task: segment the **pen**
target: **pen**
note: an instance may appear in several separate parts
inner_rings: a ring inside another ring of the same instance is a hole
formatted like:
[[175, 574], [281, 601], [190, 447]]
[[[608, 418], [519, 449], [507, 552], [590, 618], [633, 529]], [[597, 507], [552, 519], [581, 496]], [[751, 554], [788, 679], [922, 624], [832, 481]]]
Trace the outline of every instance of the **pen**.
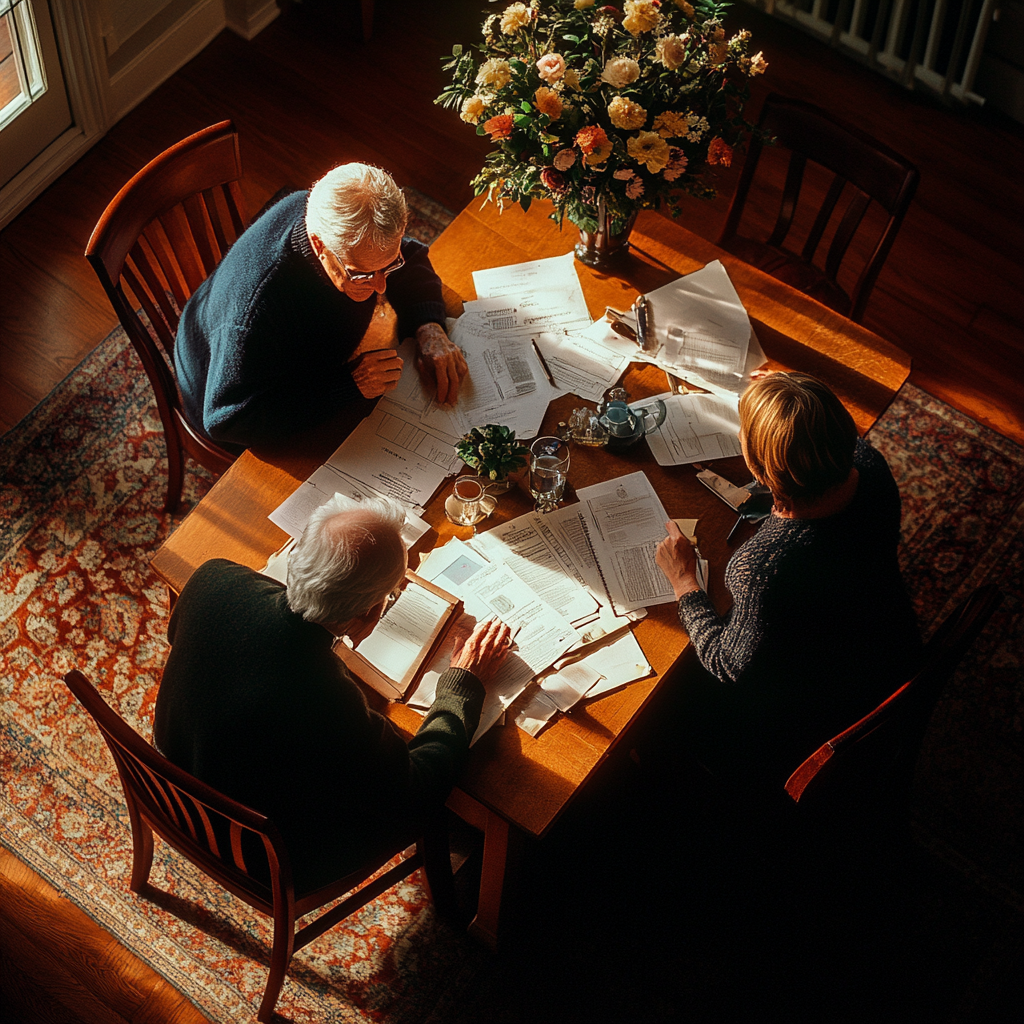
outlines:
[[549, 382], [552, 387], [557, 387], [550, 369], [543, 356], [535, 339], [531, 339], [531, 344], [541, 364], [545, 374]]
[[726, 539], [728, 544], [731, 541], [736, 531], [745, 518], [743, 515], [740, 515], [731, 529]]

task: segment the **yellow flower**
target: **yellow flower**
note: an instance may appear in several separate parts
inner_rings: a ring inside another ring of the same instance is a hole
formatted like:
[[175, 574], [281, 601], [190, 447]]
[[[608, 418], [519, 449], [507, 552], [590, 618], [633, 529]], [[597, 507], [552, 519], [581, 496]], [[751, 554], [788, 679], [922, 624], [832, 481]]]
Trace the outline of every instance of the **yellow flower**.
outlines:
[[656, 45], [656, 59], [660, 62], [669, 70], [674, 70], [683, 64], [686, 59], [686, 52], [685, 45], [688, 40], [688, 36], [682, 37], [672, 34], [658, 39]]
[[712, 42], [709, 46], [709, 63], [713, 66], [717, 66], [722, 64], [726, 61], [728, 53], [728, 44], [725, 42]]
[[580, 84], [577, 70], [569, 68], [564, 72], [562, 80], [563, 84], [574, 91], [580, 91]]
[[560, 97], [554, 90], [542, 86], [535, 91], [535, 104], [539, 112], [547, 115], [552, 121], [556, 120], [561, 116], [563, 107]]
[[764, 73], [767, 69], [768, 63], [763, 56], [763, 52], [761, 50], [751, 59], [749, 75], [753, 76]]
[[621, 129], [630, 130], [642, 128], [646, 121], [647, 115], [646, 111], [642, 106], [623, 96], [615, 96], [608, 107], [609, 118], [614, 126]]
[[528, 24], [531, 19], [530, 9], [522, 2], [511, 4], [501, 15], [500, 27], [503, 34], [508, 35], [513, 35], [522, 27]]
[[674, 0], [677, 7], [683, 11], [687, 18], [693, 20], [695, 13], [693, 6], [686, 0]]
[[466, 122], [477, 125], [486, 105], [482, 99], [478, 94], [467, 98], [463, 103], [460, 114], [461, 119]]
[[511, 79], [511, 69], [508, 61], [501, 58], [490, 58], [481, 65], [475, 78], [476, 83], [490, 87], [496, 90], [503, 88]]
[[670, 148], [667, 143], [657, 132], [649, 131], [644, 131], [628, 139], [627, 148], [628, 154], [639, 163], [644, 164], [649, 172], [653, 174], [657, 173], [666, 167], [670, 159]]
[[658, 26], [661, 20], [661, 15], [654, 0], [626, 0], [624, 7], [625, 15], [621, 26], [635, 37], [644, 32], [651, 31]]
[[591, 166], [597, 166], [605, 162], [612, 153], [613, 149], [613, 145], [612, 141], [606, 138], [603, 142], [598, 143], [591, 152], [587, 153], [584, 158], [587, 164]]
[[663, 138], [684, 138], [689, 134], [690, 126], [686, 118], [677, 112], [667, 111], [655, 116], [651, 129], [657, 133]]
[[583, 10], [593, 6], [596, 0], [575, 0], [574, 4], [575, 10]]

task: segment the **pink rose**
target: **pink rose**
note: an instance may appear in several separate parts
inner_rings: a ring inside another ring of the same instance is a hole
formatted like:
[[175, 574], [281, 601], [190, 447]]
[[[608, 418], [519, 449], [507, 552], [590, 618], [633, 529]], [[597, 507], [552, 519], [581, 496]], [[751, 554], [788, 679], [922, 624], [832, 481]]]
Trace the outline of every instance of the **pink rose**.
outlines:
[[540, 58], [536, 63], [539, 75], [545, 81], [549, 83], [555, 82], [563, 76], [565, 69], [565, 61], [561, 54], [553, 53], [549, 53]]
[[566, 148], [559, 151], [553, 158], [553, 165], [559, 171], [566, 171], [572, 166], [576, 158], [574, 150], [570, 148]]

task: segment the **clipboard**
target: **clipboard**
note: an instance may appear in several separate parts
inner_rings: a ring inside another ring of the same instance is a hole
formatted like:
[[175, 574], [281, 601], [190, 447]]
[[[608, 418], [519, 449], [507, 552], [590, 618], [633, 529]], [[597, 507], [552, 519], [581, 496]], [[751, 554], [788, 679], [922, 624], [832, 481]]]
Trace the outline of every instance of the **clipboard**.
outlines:
[[[420, 587], [445, 602], [445, 609], [412, 663], [400, 679], [394, 679], [378, 666], [346, 643], [344, 638], [339, 638], [334, 645], [333, 650], [353, 675], [380, 693], [389, 700], [400, 701], [416, 686], [446, 641], [452, 628], [462, 615], [463, 607], [462, 600], [407, 569], [402, 590], [403, 594], [410, 586]], [[402, 594], [387, 613], [392, 615], [398, 609]]]

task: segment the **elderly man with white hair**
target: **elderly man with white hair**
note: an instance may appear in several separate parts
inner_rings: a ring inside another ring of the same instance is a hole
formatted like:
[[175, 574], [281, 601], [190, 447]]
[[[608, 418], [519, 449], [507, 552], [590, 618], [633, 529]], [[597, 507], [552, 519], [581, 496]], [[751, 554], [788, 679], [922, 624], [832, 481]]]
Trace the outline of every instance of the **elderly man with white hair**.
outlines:
[[155, 745], [166, 757], [217, 789], [270, 817], [281, 830], [291, 855], [297, 888], [303, 892], [341, 877], [384, 844], [408, 834], [425, 808], [444, 800], [465, 761], [479, 718], [485, 691], [510, 649], [509, 629], [495, 620], [482, 624], [454, 650], [450, 667], [439, 678], [434, 703], [408, 745], [388, 720], [369, 708], [364, 696], [332, 649], [336, 636], [348, 635], [355, 644], [370, 632], [405, 573], [408, 558], [399, 533], [405, 513], [387, 499], [358, 502], [338, 495], [315, 513], [289, 559], [287, 586], [222, 558], [208, 561], [193, 574], [175, 605], [168, 631], [171, 648], [156, 703], [154, 730]]
[[269, 208], [242, 234], [210, 276], [197, 288], [182, 313], [175, 345], [176, 370], [188, 420], [199, 432], [230, 450], [275, 443], [313, 427], [360, 398], [375, 399], [396, 386], [403, 362], [394, 350], [401, 338], [415, 337], [418, 369], [441, 404], [454, 404], [467, 368], [462, 352], [444, 333], [445, 311], [440, 281], [431, 266], [426, 245], [404, 235], [408, 214], [405, 197], [389, 174], [378, 168], [352, 162], [333, 168], [308, 191], [292, 193]]

